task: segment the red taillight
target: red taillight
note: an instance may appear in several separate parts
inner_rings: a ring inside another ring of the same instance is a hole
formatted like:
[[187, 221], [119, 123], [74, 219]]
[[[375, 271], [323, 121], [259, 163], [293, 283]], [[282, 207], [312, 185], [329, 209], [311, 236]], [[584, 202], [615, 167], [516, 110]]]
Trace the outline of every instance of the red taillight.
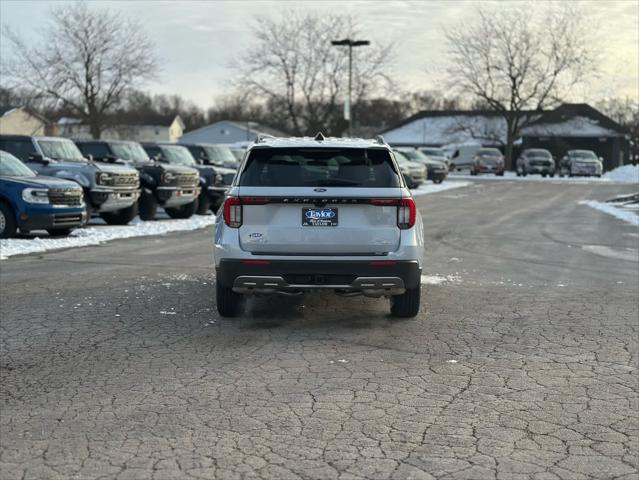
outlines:
[[400, 229], [408, 229], [414, 226], [416, 217], [416, 206], [412, 198], [379, 198], [375, 199], [371, 199], [370, 204], [378, 206], [397, 206], [397, 224]]
[[242, 208], [240, 199], [238, 197], [230, 196], [226, 198], [223, 208], [224, 221], [226, 225], [232, 228], [239, 228], [242, 224]]
[[376, 199], [371, 199], [370, 202], [372, 205], [381, 206], [399, 206], [401, 203], [401, 199], [397, 198], [378, 198]]
[[244, 205], [262, 205], [270, 203], [273, 200], [269, 197], [247, 196], [242, 196], [241, 199], [241, 204]]
[[395, 261], [373, 261], [368, 263], [369, 266], [392, 266], [397, 265], [397, 262]]
[[414, 200], [411, 198], [404, 198], [401, 199], [397, 214], [397, 224], [400, 229], [408, 229], [413, 227], [415, 223], [416, 217], [416, 206]]
[[245, 260], [241, 261], [242, 264], [255, 265], [268, 265], [272, 263], [270, 261], [254, 260]]

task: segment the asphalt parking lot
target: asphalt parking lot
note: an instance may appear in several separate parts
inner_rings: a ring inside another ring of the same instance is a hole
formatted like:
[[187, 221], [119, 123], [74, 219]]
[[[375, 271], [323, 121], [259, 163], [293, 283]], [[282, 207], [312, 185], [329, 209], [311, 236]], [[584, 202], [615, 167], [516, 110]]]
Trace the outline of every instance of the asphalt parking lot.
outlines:
[[483, 479], [639, 479], [639, 324], [637, 296], [639, 289], [639, 228], [577, 203], [583, 199], [602, 200], [637, 189], [633, 185], [557, 184], [480, 181], [471, 186], [416, 198], [425, 222], [427, 266], [421, 315], [409, 320], [391, 319], [386, 300], [338, 297], [325, 293], [296, 298], [268, 297], [251, 301], [240, 319], [220, 319], [215, 311], [211, 229], [110, 242], [105, 245], [15, 257], [0, 263], [0, 478], [7, 479], [79, 478], [156, 479], [202, 478]]

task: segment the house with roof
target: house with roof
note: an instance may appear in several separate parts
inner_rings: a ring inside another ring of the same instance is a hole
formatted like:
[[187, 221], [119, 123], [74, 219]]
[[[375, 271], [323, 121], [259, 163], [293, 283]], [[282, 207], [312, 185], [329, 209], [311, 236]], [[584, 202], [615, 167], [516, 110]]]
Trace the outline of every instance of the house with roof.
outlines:
[[186, 133], [179, 139], [179, 143], [199, 143], [222, 144], [231, 144], [241, 142], [252, 142], [256, 139], [258, 135], [269, 135], [277, 137], [289, 136], [285, 133], [259, 123], [249, 121], [245, 122], [225, 120], [222, 120]]
[[33, 135], [49, 135], [53, 134], [52, 123], [44, 117], [36, 112], [24, 106], [0, 106], [0, 134]]
[[[546, 148], [556, 157], [561, 157], [569, 149], [587, 149], [592, 150], [603, 159], [605, 169], [612, 169], [629, 161], [630, 143], [629, 131], [588, 104], [564, 104], [553, 110], [525, 112], [527, 126], [522, 129], [520, 138], [516, 142], [517, 150], [528, 148]], [[501, 148], [506, 144], [506, 122], [498, 112], [488, 110], [456, 111], [422, 111], [387, 129], [381, 133], [389, 144], [396, 146], [434, 146], [448, 148], [452, 145], [467, 144], [471, 143]]]
[[566, 151], [574, 149], [593, 150], [603, 161], [605, 170], [609, 170], [630, 162], [630, 131], [588, 104], [565, 104], [545, 113], [522, 130], [521, 139], [521, 148], [544, 148], [550, 151], [557, 157], [564, 155]]
[[[107, 117], [107, 127], [101, 132], [101, 138], [115, 140], [130, 140], [140, 142], [168, 142], [175, 143], [182, 136], [185, 126], [179, 115], [161, 115], [153, 113], [140, 113], [130, 114], [117, 114]], [[91, 135], [89, 125], [80, 119], [64, 117], [57, 121], [58, 134], [65, 137], [81, 139], [90, 139]]]

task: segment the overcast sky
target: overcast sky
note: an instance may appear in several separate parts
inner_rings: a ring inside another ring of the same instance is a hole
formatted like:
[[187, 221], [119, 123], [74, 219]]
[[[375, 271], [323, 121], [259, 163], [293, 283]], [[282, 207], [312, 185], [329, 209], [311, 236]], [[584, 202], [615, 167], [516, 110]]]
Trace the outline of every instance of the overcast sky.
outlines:
[[[292, 6], [302, 10], [349, 13], [359, 19], [362, 30], [371, 41], [398, 40], [398, 47], [393, 69], [397, 81], [403, 89], [443, 89], [442, 78], [446, 47], [441, 28], [473, 22], [475, 1], [413, 1], [405, 0], [383, 1], [221, 1], [206, 0], [192, 1], [168, 1], [145, 0], [113, 1], [91, 0], [88, 4], [118, 10], [143, 22], [147, 32], [155, 41], [163, 67], [159, 80], [147, 86], [151, 91], [159, 93], [178, 93], [204, 107], [213, 105], [215, 97], [229, 91], [232, 78], [229, 62], [251, 46], [251, 17], [256, 16], [276, 16]], [[639, 97], [639, 0], [600, 1], [582, 2], [583, 8], [593, 22], [600, 25], [597, 33], [593, 31], [592, 39], [601, 55], [601, 76], [586, 87], [573, 92], [571, 100], [593, 102], [603, 97], [622, 96]], [[9, 25], [28, 38], [45, 25], [49, 6], [65, 2], [41, 0], [0, 0], [0, 21], [3, 27]], [[525, 2], [498, 2], [497, 8], [515, 7], [526, 13]], [[6, 41], [0, 45], [0, 55], [6, 55]]]

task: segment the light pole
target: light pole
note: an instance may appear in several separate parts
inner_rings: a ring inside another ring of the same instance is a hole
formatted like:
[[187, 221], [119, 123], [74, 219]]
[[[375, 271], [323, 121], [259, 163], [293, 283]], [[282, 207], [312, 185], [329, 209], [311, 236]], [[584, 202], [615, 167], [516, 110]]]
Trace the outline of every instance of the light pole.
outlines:
[[348, 131], [349, 137], [353, 137], [352, 130], [352, 114], [351, 110], [352, 104], [351, 98], [352, 92], [352, 51], [353, 47], [364, 46], [370, 45], [370, 41], [366, 40], [353, 40], [348, 38], [341, 40], [334, 40], [330, 42], [334, 46], [347, 46], [348, 48], [349, 65], [348, 86]]

